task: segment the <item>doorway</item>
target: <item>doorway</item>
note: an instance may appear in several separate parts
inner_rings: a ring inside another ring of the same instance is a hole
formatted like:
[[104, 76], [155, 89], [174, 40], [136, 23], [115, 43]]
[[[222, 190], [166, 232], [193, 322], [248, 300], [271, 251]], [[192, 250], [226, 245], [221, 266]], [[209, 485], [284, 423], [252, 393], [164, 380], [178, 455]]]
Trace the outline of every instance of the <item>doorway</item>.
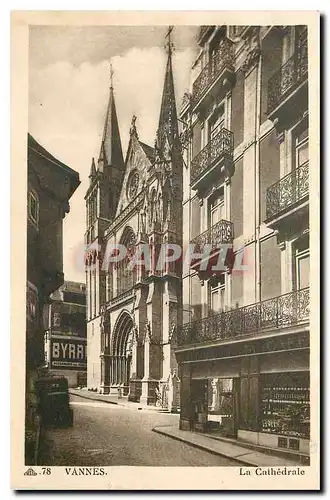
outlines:
[[213, 378], [208, 380], [208, 431], [216, 431], [225, 436], [236, 438], [237, 436], [238, 395], [238, 378]]
[[218, 433], [223, 436], [237, 438], [238, 422], [238, 404], [239, 400], [238, 393], [239, 387], [238, 378], [222, 378], [195, 379], [192, 380], [192, 390], [191, 397], [193, 409], [193, 430], [201, 432], [207, 432]]

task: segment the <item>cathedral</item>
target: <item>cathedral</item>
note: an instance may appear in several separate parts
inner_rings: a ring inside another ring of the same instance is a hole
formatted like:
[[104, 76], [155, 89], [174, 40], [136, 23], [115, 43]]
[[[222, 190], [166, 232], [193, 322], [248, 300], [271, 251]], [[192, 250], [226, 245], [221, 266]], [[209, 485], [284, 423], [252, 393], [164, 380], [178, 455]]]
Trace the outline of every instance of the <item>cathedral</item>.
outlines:
[[[92, 160], [89, 178], [89, 187], [85, 196], [86, 204], [85, 263], [87, 303], [87, 384], [89, 389], [105, 394], [115, 394], [143, 404], [161, 404], [173, 410], [178, 404], [178, 383], [177, 364], [174, 352], [176, 337], [175, 333], [182, 309], [181, 277], [182, 271], [180, 263], [169, 263], [160, 270], [156, 264], [161, 244], [173, 243], [182, 246], [182, 189], [183, 165], [175, 96], [172, 63], [172, 45], [169, 39], [168, 53], [158, 125], [153, 147], [140, 141], [136, 124], [137, 117], [133, 116], [129, 132], [130, 136], [125, 160], [123, 156], [115, 103], [114, 89], [111, 83], [103, 133], [98, 160]], [[103, 266], [107, 245], [119, 243], [126, 247], [128, 255], [132, 255], [142, 243], [150, 248], [150, 265], [129, 267], [126, 259], [111, 267]]]

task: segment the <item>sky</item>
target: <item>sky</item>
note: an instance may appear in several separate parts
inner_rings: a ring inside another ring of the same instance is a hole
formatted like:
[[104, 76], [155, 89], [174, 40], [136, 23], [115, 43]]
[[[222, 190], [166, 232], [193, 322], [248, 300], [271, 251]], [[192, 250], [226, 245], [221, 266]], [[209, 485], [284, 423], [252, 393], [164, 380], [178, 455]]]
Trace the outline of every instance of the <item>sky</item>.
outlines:
[[[84, 198], [88, 185], [88, 178], [92, 157], [98, 158], [109, 92], [110, 76], [110, 59], [114, 70], [113, 79], [116, 105], [124, 156], [127, 148], [132, 114], [137, 116], [137, 129], [141, 140], [153, 147], [158, 121], [167, 54], [164, 48], [166, 41], [165, 37], [168, 27], [164, 26], [95, 26], [85, 27], [45, 26], [31, 26], [29, 36], [29, 133], [54, 156], [78, 172], [82, 181], [70, 201], [70, 212], [64, 220], [63, 249], [63, 260], [65, 279], [85, 282], [84, 261], [85, 203]], [[196, 35], [198, 27], [176, 26], [171, 34], [175, 49], [173, 56], [173, 67], [177, 105], [179, 109], [184, 92], [188, 90], [190, 70], [197, 53]]]

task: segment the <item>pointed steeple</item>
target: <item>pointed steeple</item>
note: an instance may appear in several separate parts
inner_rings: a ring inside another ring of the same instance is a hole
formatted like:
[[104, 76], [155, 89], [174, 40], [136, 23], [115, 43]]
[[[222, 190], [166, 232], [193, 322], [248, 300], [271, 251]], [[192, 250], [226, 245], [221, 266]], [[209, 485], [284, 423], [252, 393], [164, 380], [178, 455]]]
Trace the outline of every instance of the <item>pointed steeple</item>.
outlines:
[[93, 156], [90, 170], [89, 178], [91, 179], [95, 178], [96, 174], [96, 169], [94, 157]]
[[167, 34], [168, 40], [166, 47], [168, 54], [163, 90], [157, 136], [156, 142], [158, 149], [162, 150], [165, 144], [167, 139], [172, 150], [179, 137], [176, 105], [173, 74], [172, 63], [173, 44], [171, 41], [171, 32], [174, 27], [170, 27]]
[[110, 65], [110, 86], [109, 99], [107, 109], [103, 134], [98, 162], [98, 170], [103, 171], [105, 165], [114, 166], [120, 169], [124, 169], [124, 162], [117, 116], [114, 96], [113, 81], [113, 74], [112, 65]]

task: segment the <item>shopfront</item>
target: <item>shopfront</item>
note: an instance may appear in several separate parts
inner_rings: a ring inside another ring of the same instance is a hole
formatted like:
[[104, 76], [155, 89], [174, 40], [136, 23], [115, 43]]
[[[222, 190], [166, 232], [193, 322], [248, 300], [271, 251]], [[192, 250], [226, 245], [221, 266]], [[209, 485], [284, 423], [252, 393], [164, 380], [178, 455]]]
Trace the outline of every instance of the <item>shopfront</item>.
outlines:
[[309, 333], [295, 335], [288, 335], [270, 340], [257, 340], [250, 342], [221, 346], [215, 346], [177, 353], [181, 372], [181, 406], [180, 429], [198, 432], [213, 433], [266, 447], [297, 451], [308, 454], [310, 429], [309, 420], [310, 391], [309, 368]]

